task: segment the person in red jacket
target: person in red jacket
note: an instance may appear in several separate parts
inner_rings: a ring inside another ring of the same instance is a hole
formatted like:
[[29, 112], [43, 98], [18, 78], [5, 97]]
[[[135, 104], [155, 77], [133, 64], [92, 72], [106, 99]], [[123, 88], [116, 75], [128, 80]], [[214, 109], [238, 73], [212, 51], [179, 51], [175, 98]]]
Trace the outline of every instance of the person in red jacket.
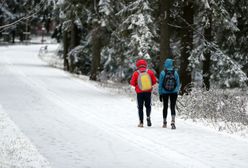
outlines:
[[147, 68], [147, 64], [146, 60], [142, 59], [138, 59], [136, 63], [137, 70], [133, 73], [130, 83], [130, 85], [134, 86], [137, 94], [138, 111], [140, 123], [139, 123], [138, 127], [143, 127], [143, 105], [145, 102], [147, 121], [147, 126], [151, 127], [150, 126], [152, 125], [150, 117], [151, 111], [151, 98], [152, 86], [156, 84], [157, 80], [155, 76], [153, 71]]

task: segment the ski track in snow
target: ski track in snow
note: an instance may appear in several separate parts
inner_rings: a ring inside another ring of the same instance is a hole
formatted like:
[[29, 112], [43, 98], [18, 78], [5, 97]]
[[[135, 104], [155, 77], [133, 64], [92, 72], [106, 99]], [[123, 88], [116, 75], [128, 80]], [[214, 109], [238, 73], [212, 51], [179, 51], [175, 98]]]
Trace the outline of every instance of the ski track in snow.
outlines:
[[[18, 114], [17, 108], [10, 108], [11, 102], [3, 103], [12, 119], [33, 142], [42, 153], [54, 167], [153, 167], [225, 167], [248, 167], [248, 145], [247, 141], [216, 133], [200, 127], [185, 123], [181, 120], [177, 121], [178, 129], [174, 131], [161, 128], [161, 114], [157, 111], [152, 111], [152, 118], [153, 126], [150, 128], [136, 128], [137, 121], [138, 121], [135, 102], [131, 102], [129, 98], [110, 94], [105, 90], [99, 87], [92, 82], [79, 80], [60, 70], [49, 67], [37, 58], [36, 54], [40, 46], [18, 46], [16, 47], [2, 48], [1, 57], [2, 74], [6, 74], [5, 80], [11, 76], [10, 82], [19, 82], [18, 87], [25, 89], [22, 94], [28, 94], [22, 98], [31, 99], [34, 104], [29, 104], [30, 108], [26, 113], [21, 109], [19, 110], [25, 114]], [[33, 121], [32, 128], [26, 121]], [[37, 123], [36, 117], [40, 117], [40, 123]], [[18, 51], [8, 51], [12, 48]], [[0, 97], [1, 101], [5, 99]], [[25, 105], [25, 102], [19, 105]]]

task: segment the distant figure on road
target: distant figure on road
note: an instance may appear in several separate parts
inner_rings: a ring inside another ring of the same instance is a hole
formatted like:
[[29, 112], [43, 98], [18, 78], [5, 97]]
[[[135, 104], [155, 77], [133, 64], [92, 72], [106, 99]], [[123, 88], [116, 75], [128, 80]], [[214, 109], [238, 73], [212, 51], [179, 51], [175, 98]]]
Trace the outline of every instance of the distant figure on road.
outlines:
[[136, 65], [137, 69], [133, 74], [131, 79], [130, 84], [135, 87], [135, 90], [137, 94], [138, 113], [139, 115], [139, 123], [138, 127], [143, 127], [143, 106], [145, 102], [147, 121], [147, 126], [151, 127], [150, 126], [152, 125], [150, 116], [151, 112], [151, 96], [152, 86], [156, 84], [156, 80], [157, 81], [153, 71], [147, 68], [147, 64], [146, 60], [142, 59], [138, 60], [137, 59]]

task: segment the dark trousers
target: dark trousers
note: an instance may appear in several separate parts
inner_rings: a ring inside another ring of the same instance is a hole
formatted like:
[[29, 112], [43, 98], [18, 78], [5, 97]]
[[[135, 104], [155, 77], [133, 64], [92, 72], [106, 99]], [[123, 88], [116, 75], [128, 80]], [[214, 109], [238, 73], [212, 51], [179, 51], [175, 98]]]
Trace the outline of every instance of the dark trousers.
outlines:
[[176, 114], [175, 108], [176, 104], [176, 102], [178, 95], [177, 93], [173, 93], [169, 94], [165, 94], [161, 96], [163, 96], [163, 117], [166, 121], [167, 116], [168, 102], [169, 98], [170, 100], [170, 106], [171, 112], [171, 116], [175, 116]]
[[141, 123], [143, 123], [143, 106], [145, 103], [146, 111], [146, 116], [149, 117], [150, 117], [151, 109], [151, 92], [145, 92], [141, 93], [137, 93], [138, 110], [139, 118]]

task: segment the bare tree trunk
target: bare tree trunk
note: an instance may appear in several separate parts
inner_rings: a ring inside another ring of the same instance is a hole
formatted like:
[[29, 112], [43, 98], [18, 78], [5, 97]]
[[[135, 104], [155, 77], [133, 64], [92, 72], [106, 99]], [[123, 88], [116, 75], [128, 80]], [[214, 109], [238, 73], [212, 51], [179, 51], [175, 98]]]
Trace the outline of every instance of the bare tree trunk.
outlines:
[[160, 35], [160, 54], [159, 59], [160, 57], [159, 70], [162, 71], [164, 69], [163, 64], [165, 60], [169, 55], [170, 45], [170, 35], [168, 23], [169, 21], [169, 16], [170, 2], [172, 1], [168, 0], [160, 0], [160, 17], [161, 21], [160, 30], [161, 30]]
[[[205, 86], [206, 84], [206, 89], [209, 90], [210, 88], [210, 79], [211, 73], [210, 69], [211, 63], [211, 54], [210, 50], [207, 50], [204, 54], [205, 60], [203, 62], [203, 79]], [[212, 37], [211, 33], [212, 29], [212, 18], [211, 14], [212, 13], [208, 14], [209, 21], [209, 25], [205, 28], [204, 33], [204, 35], [207, 41], [210, 42], [212, 41]]]
[[[73, 23], [72, 22], [71, 31], [70, 46], [70, 50], [71, 50], [77, 46], [77, 29], [75, 24]], [[72, 58], [68, 58], [70, 59], [70, 63], [69, 70], [71, 72], [73, 72], [75, 68], [75, 61], [73, 57]]]
[[91, 69], [90, 80], [97, 80], [97, 74], [99, 67], [100, 69], [101, 53], [101, 49], [103, 45], [101, 39], [101, 30], [100, 25], [97, 25], [94, 29], [92, 33], [92, 58]]
[[192, 79], [191, 78], [191, 73], [188, 69], [189, 62], [188, 58], [190, 57], [191, 52], [193, 48], [193, 30], [191, 26], [193, 26], [193, 17], [194, 13], [193, 8], [193, 1], [189, 0], [188, 1], [184, 1], [183, 12], [184, 12], [183, 17], [182, 39], [181, 61], [180, 68], [180, 75], [182, 86], [181, 85], [183, 94], [184, 93], [184, 89], [186, 85], [190, 83]]
[[68, 44], [69, 46], [68, 41], [68, 32], [67, 31], [63, 31], [63, 42], [64, 48], [63, 52], [64, 64], [64, 70], [69, 71], [69, 66], [68, 57], [67, 53], [68, 55], [68, 48], [69, 48]]
[[16, 43], [15, 42], [16, 31], [14, 27], [13, 30], [11, 32], [12, 39], [12, 43]]
[[72, 23], [71, 31], [71, 35], [70, 44], [71, 42], [70, 46], [71, 48], [75, 48], [76, 46], [80, 45], [80, 36], [81, 34], [76, 24], [74, 23]]

